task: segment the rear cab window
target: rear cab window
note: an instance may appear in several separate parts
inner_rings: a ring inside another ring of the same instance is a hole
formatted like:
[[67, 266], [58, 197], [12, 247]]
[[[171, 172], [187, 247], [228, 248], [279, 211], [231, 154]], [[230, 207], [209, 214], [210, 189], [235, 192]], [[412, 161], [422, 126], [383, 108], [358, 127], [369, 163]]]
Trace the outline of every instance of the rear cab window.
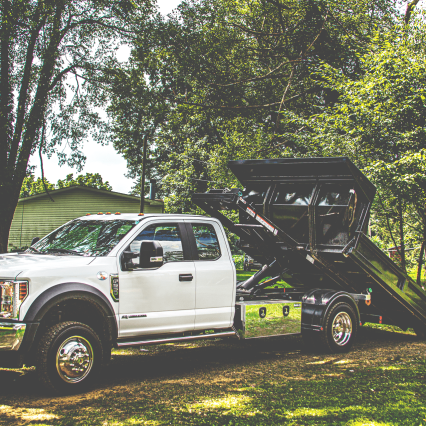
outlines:
[[210, 224], [192, 223], [191, 225], [195, 240], [196, 248], [198, 259], [194, 260], [216, 260], [220, 258], [221, 254], [220, 248], [217, 236], [213, 226]]

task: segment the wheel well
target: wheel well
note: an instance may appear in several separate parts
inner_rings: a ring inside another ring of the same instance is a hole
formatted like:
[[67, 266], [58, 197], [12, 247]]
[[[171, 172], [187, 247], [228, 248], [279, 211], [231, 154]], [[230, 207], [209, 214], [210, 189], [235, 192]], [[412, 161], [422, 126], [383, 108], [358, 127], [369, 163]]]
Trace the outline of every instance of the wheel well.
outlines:
[[333, 299], [327, 308], [324, 313], [323, 320], [324, 320], [327, 314], [332, 308], [335, 305], [339, 303], [344, 302], [351, 306], [353, 309], [356, 316], [355, 320], [359, 323], [360, 317], [359, 309], [357, 304], [352, 298], [347, 296], [348, 295], [342, 295], [344, 296], [335, 297], [337, 298]]
[[26, 361], [26, 365], [33, 365], [34, 361], [34, 354], [39, 341], [46, 331], [50, 327], [61, 322], [70, 321], [76, 321], [87, 325], [93, 329], [99, 337], [105, 349], [110, 349], [112, 345], [113, 335], [113, 331], [111, 328], [110, 321], [101, 307], [92, 298], [81, 296], [74, 297], [60, 301], [50, 308], [44, 315], [40, 322], [33, 344]]

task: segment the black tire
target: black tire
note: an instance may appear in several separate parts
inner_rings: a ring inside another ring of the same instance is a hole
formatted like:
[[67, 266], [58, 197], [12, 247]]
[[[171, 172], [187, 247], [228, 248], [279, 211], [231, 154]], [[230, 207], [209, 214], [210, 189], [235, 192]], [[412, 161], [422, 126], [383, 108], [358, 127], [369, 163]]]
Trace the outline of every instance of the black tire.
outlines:
[[356, 337], [358, 326], [357, 316], [352, 306], [345, 302], [339, 302], [333, 305], [327, 314], [324, 323], [324, 330], [321, 334], [320, 341], [321, 346], [326, 352], [337, 353], [343, 353], [349, 351]]
[[[86, 390], [93, 382], [97, 374], [102, 363], [103, 353], [102, 344], [97, 334], [88, 326], [78, 322], [69, 321], [56, 324], [47, 330], [38, 343], [36, 358], [36, 370], [38, 378], [47, 389], [62, 394], [77, 393]], [[60, 355], [62, 352], [62, 360]]]

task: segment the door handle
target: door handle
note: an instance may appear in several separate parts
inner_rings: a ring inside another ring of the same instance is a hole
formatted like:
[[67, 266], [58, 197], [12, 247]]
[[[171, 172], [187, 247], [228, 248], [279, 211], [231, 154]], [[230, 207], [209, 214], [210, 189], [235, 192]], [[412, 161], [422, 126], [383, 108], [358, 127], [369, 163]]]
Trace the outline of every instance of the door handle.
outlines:
[[193, 279], [193, 275], [191, 274], [179, 274], [179, 281], [192, 281]]

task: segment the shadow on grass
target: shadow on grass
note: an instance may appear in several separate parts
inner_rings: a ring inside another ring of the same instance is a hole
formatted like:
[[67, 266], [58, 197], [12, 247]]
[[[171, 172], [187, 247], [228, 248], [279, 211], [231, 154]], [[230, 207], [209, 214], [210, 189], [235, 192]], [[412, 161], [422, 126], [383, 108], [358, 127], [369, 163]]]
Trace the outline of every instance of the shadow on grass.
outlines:
[[426, 399], [424, 354], [426, 345], [410, 335], [366, 328], [361, 328], [358, 340], [351, 353], [336, 355], [315, 354], [304, 351], [301, 339], [297, 337], [231, 343], [227, 341], [165, 346], [148, 348], [149, 352], [134, 350], [121, 351], [114, 355], [111, 365], [105, 369], [95, 389], [85, 394], [66, 397], [49, 397], [41, 392], [33, 371], [27, 373], [0, 370], [0, 424], [50, 424], [54, 425], [97, 424], [150, 424], [258, 425], [263, 424], [319, 425], [339, 424], [356, 425], [412, 425], [421, 423], [426, 416], [425, 403]]

